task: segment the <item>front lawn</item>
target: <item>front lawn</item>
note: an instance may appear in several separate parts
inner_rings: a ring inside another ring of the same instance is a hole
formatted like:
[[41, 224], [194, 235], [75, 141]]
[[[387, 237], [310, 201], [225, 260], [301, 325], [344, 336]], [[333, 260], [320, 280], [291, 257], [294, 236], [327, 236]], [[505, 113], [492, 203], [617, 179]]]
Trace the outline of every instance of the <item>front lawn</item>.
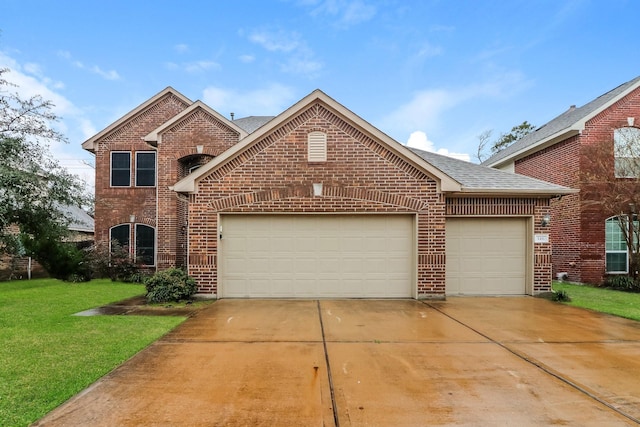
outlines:
[[182, 322], [185, 317], [111, 316], [78, 317], [72, 315], [78, 312], [145, 293], [144, 286], [100, 280], [79, 284], [71, 284], [52, 279], [6, 282], [0, 284], [0, 426], [26, 426], [35, 421], [125, 361]]
[[635, 320], [640, 321], [640, 293], [635, 293], [625, 292], [583, 285], [570, 284], [561, 282], [553, 282], [553, 288], [555, 292], [562, 290], [567, 292], [571, 300], [568, 304], [573, 306], [585, 308]]

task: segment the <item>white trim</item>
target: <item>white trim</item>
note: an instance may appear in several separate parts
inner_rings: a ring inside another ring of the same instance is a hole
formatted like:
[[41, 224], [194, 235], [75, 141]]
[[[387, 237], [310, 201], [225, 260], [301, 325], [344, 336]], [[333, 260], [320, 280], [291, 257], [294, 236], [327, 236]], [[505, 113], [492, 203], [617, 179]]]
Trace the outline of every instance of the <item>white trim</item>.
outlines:
[[[132, 187], [132, 179], [131, 175], [132, 171], [132, 158], [131, 151], [120, 151], [116, 150], [110, 152], [110, 167], [109, 172], [110, 170], [109, 183], [111, 188], [128, 188]], [[113, 154], [121, 154], [125, 153], [129, 155], [129, 184], [125, 186], [126, 185], [122, 185], [114, 186], [113, 183]]]
[[[158, 157], [156, 151], [135, 151], [135, 170], [133, 174], [134, 175], [135, 187], [148, 188], [152, 188], [157, 186], [158, 174]], [[154, 181], [153, 185], [138, 185], [138, 154], [154, 154]]]

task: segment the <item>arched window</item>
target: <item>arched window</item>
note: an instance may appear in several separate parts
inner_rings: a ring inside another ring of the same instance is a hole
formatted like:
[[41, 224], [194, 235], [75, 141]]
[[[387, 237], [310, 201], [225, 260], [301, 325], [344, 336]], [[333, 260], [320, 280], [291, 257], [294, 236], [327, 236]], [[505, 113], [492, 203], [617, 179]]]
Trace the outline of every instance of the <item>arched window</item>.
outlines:
[[614, 130], [614, 145], [615, 167], [615, 176], [618, 178], [636, 178], [640, 177], [640, 129], [633, 127], [622, 127]]
[[136, 224], [135, 229], [135, 241], [136, 243], [135, 248], [136, 260], [142, 264], [151, 266], [155, 264], [155, 230], [153, 227], [142, 224]]
[[308, 162], [325, 162], [327, 159], [327, 136], [325, 133], [317, 131], [308, 133], [308, 138], [307, 144], [308, 152]]
[[130, 224], [122, 224], [112, 227], [110, 230], [110, 249], [112, 252], [116, 249], [112, 246], [115, 241], [119, 246], [124, 248], [128, 248], [130, 243]]
[[629, 220], [627, 216], [617, 216], [609, 218], [605, 221], [605, 240], [606, 262], [606, 272], [613, 274], [626, 274], [628, 271], [628, 266], [629, 262], [628, 258], [628, 254], [627, 236], [633, 234], [637, 242], [637, 231], [640, 224], [636, 218], [633, 222], [632, 229], [630, 226]]
[[[140, 263], [149, 266], [155, 265], [155, 255], [156, 245], [155, 228], [144, 224], [134, 224], [135, 235], [134, 240], [135, 244], [130, 253], [135, 254], [135, 260]], [[114, 244], [115, 241], [121, 247], [126, 248], [128, 252], [130, 247], [131, 229], [132, 224], [121, 224], [110, 228], [110, 246], [112, 253], [115, 249]]]

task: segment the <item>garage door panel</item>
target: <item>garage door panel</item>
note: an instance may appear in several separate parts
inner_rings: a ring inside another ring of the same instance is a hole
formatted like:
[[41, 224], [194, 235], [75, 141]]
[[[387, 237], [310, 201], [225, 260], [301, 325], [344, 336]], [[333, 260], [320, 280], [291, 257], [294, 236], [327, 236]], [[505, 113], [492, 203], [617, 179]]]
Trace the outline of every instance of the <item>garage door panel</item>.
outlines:
[[414, 261], [415, 250], [413, 216], [405, 215], [222, 215], [221, 222], [224, 233], [219, 245], [220, 263], [220, 296], [225, 297], [298, 297], [409, 297], [413, 295]]
[[524, 294], [526, 289], [527, 241], [527, 222], [525, 218], [448, 218], [446, 225], [446, 293], [450, 295], [515, 295]]

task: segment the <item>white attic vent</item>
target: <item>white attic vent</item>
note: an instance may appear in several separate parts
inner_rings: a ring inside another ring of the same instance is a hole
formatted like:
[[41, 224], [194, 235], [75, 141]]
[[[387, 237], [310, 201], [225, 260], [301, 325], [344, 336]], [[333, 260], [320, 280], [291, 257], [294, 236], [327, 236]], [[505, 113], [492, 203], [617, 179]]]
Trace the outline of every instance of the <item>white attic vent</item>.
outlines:
[[325, 162], [327, 159], [327, 135], [322, 132], [312, 132], [308, 134], [308, 162]]

